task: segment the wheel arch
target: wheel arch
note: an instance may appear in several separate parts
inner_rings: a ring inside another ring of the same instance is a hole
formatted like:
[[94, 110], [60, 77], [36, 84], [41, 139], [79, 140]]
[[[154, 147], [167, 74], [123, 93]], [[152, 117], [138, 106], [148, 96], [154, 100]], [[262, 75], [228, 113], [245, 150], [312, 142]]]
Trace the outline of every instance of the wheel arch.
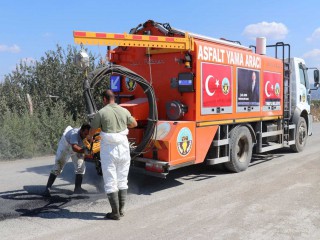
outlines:
[[297, 127], [299, 120], [299, 118], [302, 117], [305, 119], [307, 126], [308, 131], [309, 129], [309, 124], [308, 117], [308, 113], [305, 109], [301, 111], [299, 108], [296, 108], [293, 115], [292, 120], [292, 121]]
[[251, 124], [247, 123], [243, 124], [239, 124], [235, 126], [230, 130], [229, 135], [230, 137], [230, 132], [234, 129], [236, 129], [242, 126], [244, 126], [248, 128], [252, 138], [252, 142], [256, 144], [257, 142], [257, 140], [255, 132]]

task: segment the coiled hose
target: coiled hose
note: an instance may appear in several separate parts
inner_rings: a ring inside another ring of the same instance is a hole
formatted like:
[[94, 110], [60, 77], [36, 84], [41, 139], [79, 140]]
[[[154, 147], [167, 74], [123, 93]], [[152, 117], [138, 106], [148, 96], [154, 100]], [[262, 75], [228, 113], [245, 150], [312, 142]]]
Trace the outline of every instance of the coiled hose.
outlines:
[[137, 82], [141, 86], [145, 93], [147, 97], [149, 105], [149, 115], [147, 121], [147, 125], [142, 141], [135, 147], [131, 149], [131, 157], [133, 158], [137, 156], [146, 151], [146, 147], [150, 146], [150, 142], [153, 135], [156, 136], [156, 124], [158, 120], [158, 113], [157, 109], [155, 93], [153, 88], [151, 84], [145, 79], [141, 76], [127, 68], [119, 65], [111, 65], [99, 68], [89, 74], [87, 79], [85, 79], [83, 85], [84, 91], [84, 95], [88, 116], [90, 120], [92, 119], [97, 110], [95, 103], [93, 99], [91, 91], [100, 81], [104, 79], [109, 75], [114, 74], [118, 74], [129, 78]]

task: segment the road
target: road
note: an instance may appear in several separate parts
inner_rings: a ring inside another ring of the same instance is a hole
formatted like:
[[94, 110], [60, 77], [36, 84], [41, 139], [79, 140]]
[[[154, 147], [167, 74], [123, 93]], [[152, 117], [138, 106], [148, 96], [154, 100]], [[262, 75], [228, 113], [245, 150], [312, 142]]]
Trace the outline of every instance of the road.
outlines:
[[53, 197], [47, 200], [40, 195], [46, 183], [49, 171], [53, 163], [53, 156], [7, 162], [0, 162], [0, 239], [100, 239], [225, 239], [257, 239], [262, 240], [279, 239], [283, 240], [290, 239], [320, 239], [320, 150], [320, 124], [314, 124], [314, 135], [309, 138], [306, 149], [301, 153], [292, 153], [287, 149], [261, 155], [256, 155], [247, 171], [233, 175], [218, 167], [200, 165], [183, 168], [170, 173], [167, 179], [160, 179], [146, 176], [131, 172], [129, 178], [129, 191], [126, 215], [119, 221], [105, 220], [103, 215], [111, 209], [102, 189], [102, 179], [96, 175], [94, 167], [89, 163], [83, 186], [90, 192], [85, 195], [72, 195], [73, 186], [73, 172], [71, 163], [67, 164], [65, 170], [55, 184]]

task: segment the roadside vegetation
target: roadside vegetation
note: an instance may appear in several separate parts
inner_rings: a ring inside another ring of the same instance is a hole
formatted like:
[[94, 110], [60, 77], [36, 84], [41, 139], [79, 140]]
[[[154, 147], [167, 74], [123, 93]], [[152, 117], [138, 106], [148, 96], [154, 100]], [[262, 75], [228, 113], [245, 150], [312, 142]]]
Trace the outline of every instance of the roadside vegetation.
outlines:
[[320, 100], [318, 99], [316, 100], [312, 100], [311, 109], [311, 113], [313, 116], [313, 121], [315, 122], [319, 122], [320, 120]]
[[[56, 151], [57, 144], [65, 128], [69, 125], [74, 127], [78, 127], [86, 120], [85, 111], [85, 106], [83, 98], [82, 81], [84, 77], [84, 73], [75, 66], [73, 59], [77, 52], [76, 48], [70, 46], [65, 50], [58, 46], [56, 50], [46, 52], [44, 56], [38, 61], [29, 63], [21, 62], [11, 74], [6, 75], [4, 81], [0, 83], [0, 160], [7, 160], [21, 158], [29, 158], [46, 154], [52, 154]], [[90, 55], [91, 65], [90, 71], [95, 68], [95, 58]]]

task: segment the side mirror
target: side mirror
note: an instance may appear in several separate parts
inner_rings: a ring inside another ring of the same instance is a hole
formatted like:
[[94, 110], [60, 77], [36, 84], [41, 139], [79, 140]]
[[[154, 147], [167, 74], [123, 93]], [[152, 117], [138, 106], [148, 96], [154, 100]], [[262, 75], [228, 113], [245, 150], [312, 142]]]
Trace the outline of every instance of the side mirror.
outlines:
[[317, 69], [315, 70], [314, 71], [314, 86], [318, 88], [319, 86], [319, 70]]

